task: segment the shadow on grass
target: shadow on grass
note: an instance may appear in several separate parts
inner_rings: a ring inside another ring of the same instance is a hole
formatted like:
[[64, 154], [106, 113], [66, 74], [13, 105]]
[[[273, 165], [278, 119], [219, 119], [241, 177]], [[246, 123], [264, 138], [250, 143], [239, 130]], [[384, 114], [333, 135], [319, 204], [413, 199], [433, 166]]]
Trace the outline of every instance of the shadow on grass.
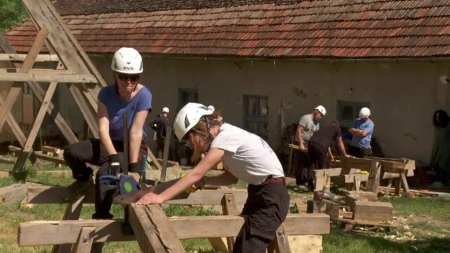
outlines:
[[450, 252], [450, 238], [433, 238], [411, 241], [400, 241], [398, 242], [389, 240], [379, 237], [354, 233], [346, 233], [337, 228], [333, 228], [330, 234], [325, 236], [323, 243], [324, 253], [353, 253], [351, 252], [357, 253], [361, 252], [368, 253], [389, 253], [419, 252], [434, 253], [439, 253]]

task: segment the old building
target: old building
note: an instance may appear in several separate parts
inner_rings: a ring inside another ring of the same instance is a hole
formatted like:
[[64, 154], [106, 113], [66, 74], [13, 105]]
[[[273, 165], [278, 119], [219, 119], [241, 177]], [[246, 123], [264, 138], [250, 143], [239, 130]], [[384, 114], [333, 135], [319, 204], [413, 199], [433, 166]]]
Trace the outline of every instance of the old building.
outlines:
[[[384, 154], [391, 157], [407, 157], [428, 162], [433, 138], [432, 114], [437, 109], [450, 110], [450, 1], [412, 0], [408, 1], [368, 0], [335, 1], [253, 0], [181, 1], [169, 0], [163, 1], [137, 0], [133, 1], [101, 0], [57, 0], [55, 5], [66, 23], [106, 80], [111, 81], [110, 61], [114, 51], [123, 46], [136, 47], [145, 58], [142, 80], [154, 94], [154, 111], [158, 112], [164, 106], [169, 106], [174, 111], [188, 101], [198, 101], [205, 104], [211, 104], [223, 112], [225, 120], [266, 137], [274, 148], [278, 148], [285, 126], [297, 122], [300, 116], [311, 111], [315, 105], [322, 104], [328, 109], [326, 120], [338, 119], [343, 126], [349, 126], [361, 106], [370, 106], [375, 126], [374, 135]], [[28, 20], [5, 33], [17, 52], [27, 52], [37, 31]], [[83, 124], [72, 110], [74, 102], [67, 99], [65, 89], [59, 89], [56, 103], [63, 114], [67, 115], [75, 131], [82, 131]]]

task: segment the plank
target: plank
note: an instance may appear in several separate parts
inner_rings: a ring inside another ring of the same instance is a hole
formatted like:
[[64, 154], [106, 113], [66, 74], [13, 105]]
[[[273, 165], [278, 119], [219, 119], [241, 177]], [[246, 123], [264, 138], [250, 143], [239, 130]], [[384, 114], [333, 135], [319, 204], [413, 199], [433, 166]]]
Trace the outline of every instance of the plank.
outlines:
[[[22, 246], [66, 244], [68, 243], [72, 244], [77, 241], [79, 233], [82, 227], [96, 227], [95, 242], [128, 241], [135, 240], [135, 236], [122, 234], [121, 228], [124, 220], [116, 219], [114, 220], [83, 220], [73, 221], [69, 220], [57, 221], [34, 221], [24, 222], [19, 225], [18, 240], [18, 244]], [[237, 236], [244, 221], [242, 217], [238, 216], [185, 216], [183, 217], [171, 217], [168, 219], [175, 231], [179, 239]], [[285, 226], [285, 232], [287, 236], [298, 235], [321, 235], [330, 233], [330, 219], [328, 215], [324, 214], [289, 214], [284, 222]]]

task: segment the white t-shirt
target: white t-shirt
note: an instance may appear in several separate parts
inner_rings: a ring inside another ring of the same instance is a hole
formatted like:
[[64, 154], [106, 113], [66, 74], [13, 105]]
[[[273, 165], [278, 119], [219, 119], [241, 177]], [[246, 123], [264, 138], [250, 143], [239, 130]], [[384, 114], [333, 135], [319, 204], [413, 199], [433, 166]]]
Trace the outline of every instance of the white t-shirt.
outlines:
[[261, 137], [229, 124], [225, 123], [220, 127], [218, 135], [213, 140], [211, 144], [211, 148], [218, 148], [224, 150], [225, 153], [222, 159], [226, 169], [237, 178], [251, 184], [257, 185], [262, 183], [270, 175], [275, 178], [278, 177], [284, 177], [284, 174], [282, 166], [275, 153], [267, 143]]
[[314, 122], [312, 114], [305, 114], [307, 115], [303, 115], [300, 119], [298, 125], [300, 125], [303, 127], [302, 134], [302, 138], [305, 146], [306, 145], [307, 147], [307, 144], [314, 133], [315, 132], [319, 130], [320, 126], [318, 121]]

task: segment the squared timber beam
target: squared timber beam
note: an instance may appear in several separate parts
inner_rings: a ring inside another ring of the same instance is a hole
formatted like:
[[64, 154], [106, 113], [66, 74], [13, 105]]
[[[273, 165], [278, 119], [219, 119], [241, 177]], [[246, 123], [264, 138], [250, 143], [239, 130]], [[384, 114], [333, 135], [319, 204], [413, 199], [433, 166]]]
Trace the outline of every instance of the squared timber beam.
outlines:
[[[94, 242], [128, 241], [137, 239], [132, 235], [125, 235], [121, 231], [123, 220], [116, 219], [114, 220], [74, 220], [52, 221], [34, 221], [24, 222], [19, 225], [18, 242], [20, 246], [67, 244], [73, 244], [78, 240], [78, 236], [83, 227], [95, 227], [96, 231], [94, 236]], [[182, 217], [169, 217], [168, 219], [171, 224], [179, 239], [203, 238], [216, 237], [226, 237], [237, 236], [244, 222], [243, 218], [239, 216], [186, 216]], [[286, 236], [299, 235], [317, 235], [328, 234], [330, 231], [330, 218], [328, 215], [319, 213], [309, 214], [289, 214], [284, 223], [284, 228]]]

